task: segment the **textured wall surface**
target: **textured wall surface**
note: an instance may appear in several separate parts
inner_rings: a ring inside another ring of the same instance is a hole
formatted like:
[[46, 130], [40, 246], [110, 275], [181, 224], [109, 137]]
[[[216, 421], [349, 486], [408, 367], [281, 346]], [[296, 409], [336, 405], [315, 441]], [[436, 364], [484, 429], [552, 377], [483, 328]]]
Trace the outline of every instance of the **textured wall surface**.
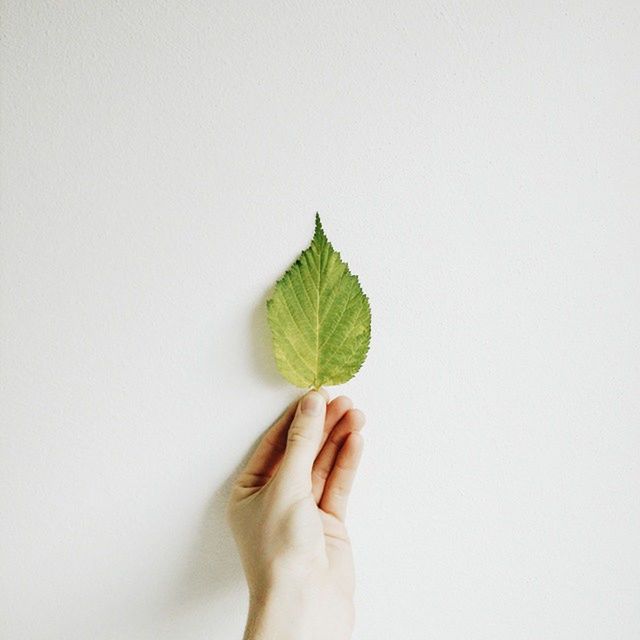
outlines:
[[314, 211], [320, 211], [328, 235], [360, 278], [374, 309], [372, 350], [360, 375], [342, 388], [367, 415], [365, 455], [349, 515], [359, 578], [356, 640], [424, 640], [637, 639], [640, 635], [640, 257], [640, 10], [637, 2], [412, 2], [302, 2], [3, 0], [1, 6], [0, 453], [0, 637], [10, 640], [223, 640], [240, 637], [247, 602], [237, 558], [221, 516], [230, 478], [258, 436], [296, 391], [279, 378], [271, 356], [264, 303], [271, 285], [311, 238]]

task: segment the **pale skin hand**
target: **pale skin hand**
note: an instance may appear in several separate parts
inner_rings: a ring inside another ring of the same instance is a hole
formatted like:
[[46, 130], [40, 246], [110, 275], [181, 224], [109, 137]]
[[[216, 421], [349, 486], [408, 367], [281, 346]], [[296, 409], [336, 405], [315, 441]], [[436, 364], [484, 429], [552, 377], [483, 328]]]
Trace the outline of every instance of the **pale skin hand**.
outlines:
[[348, 640], [351, 636], [354, 619], [353, 601], [354, 575], [351, 547], [344, 523], [348, 498], [363, 448], [363, 440], [359, 431], [364, 425], [364, 415], [352, 406], [351, 400], [341, 395], [330, 402], [326, 390], [308, 392], [299, 402], [293, 402], [267, 432], [235, 482], [228, 505], [227, 514], [241, 557], [249, 588], [250, 606], [244, 640]]

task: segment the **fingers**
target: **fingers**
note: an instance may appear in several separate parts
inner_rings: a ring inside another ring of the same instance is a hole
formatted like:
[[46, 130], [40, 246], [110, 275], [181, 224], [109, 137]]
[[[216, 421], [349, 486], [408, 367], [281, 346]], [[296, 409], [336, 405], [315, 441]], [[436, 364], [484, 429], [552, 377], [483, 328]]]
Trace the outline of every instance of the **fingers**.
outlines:
[[259, 477], [265, 476], [269, 476], [272, 469], [284, 452], [286, 444], [286, 436], [287, 430], [295, 413], [298, 402], [298, 400], [293, 400], [279, 417], [267, 431], [247, 463], [242, 473], [243, 475]]
[[[266, 432], [248, 461], [239, 477], [244, 485], [254, 486], [264, 484], [275, 472], [285, 450], [287, 439], [287, 433], [297, 407], [299, 398], [290, 403]], [[330, 431], [342, 415], [340, 402], [334, 408], [333, 403], [345, 398], [341, 397], [330, 403], [328, 408], [325, 428]], [[330, 396], [326, 389], [320, 387], [319, 391], [329, 402]]]
[[329, 403], [327, 407], [323, 436], [321, 443], [321, 447], [323, 446], [334, 428], [343, 417], [346, 412], [354, 406], [351, 399], [345, 396], [338, 396]]
[[326, 398], [320, 393], [316, 391], [310, 391], [299, 401], [294, 417], [288, 430], [286, 447], [282, 461], [278, 470], [278, 478], [295, 490], [311, 491], [311, 472], [313, 464], [322, 440], [327, 407]]
[[338, 454], [334, 466], [327, 479], [324, 490], [319, 506], [325, 512], [333, 515], [341, 521], [345, 519], [348, 500], [362, 453], [364, 442], [361, 434], [357, 432], [352, 432], [348, 436]]
[[312, 490], [316, 503], [319, 501], [323, 493], [326, 481], [334, 465], [339, 452], [350, 433], [356, 431], [360, 431], [363, 427], [365, 423], [365, 416], [359, 409], [350, 409], [343, 416], [330, 433], [323, 446], [314, 463], [312, 478]]

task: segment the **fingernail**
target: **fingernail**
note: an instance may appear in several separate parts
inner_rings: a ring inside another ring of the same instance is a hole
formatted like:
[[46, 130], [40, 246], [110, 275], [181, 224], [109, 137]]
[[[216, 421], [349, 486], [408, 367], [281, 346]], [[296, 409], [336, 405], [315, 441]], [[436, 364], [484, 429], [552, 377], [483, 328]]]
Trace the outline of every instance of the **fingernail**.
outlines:
[[323, 407], [326, 403], [322, 395], [314, 391], [311, 391], [304, 396], [301, 402], [301, 412], [306, 415], [313, 416], [321, 415]]

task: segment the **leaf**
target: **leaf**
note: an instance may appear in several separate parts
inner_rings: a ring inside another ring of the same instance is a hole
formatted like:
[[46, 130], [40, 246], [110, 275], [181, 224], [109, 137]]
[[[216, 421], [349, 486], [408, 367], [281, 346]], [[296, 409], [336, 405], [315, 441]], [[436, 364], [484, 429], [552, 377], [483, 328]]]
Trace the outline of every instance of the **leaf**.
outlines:
[[275, 358], [279, 371], [288, 381], [297, 386], [318, 388], [324, 385], [342, 384], [352, 378], [362, 366], [369, 348], [371, 316], [369, 301], [363, 292], [357, 277], [350, 272], [348, 266], [334, 249], [324, 233], [319, 215], [316, 215], [314, 236], [309, 246], [277, 282], [273, 294], [267, 302], [268, 318], [271, 330]]

